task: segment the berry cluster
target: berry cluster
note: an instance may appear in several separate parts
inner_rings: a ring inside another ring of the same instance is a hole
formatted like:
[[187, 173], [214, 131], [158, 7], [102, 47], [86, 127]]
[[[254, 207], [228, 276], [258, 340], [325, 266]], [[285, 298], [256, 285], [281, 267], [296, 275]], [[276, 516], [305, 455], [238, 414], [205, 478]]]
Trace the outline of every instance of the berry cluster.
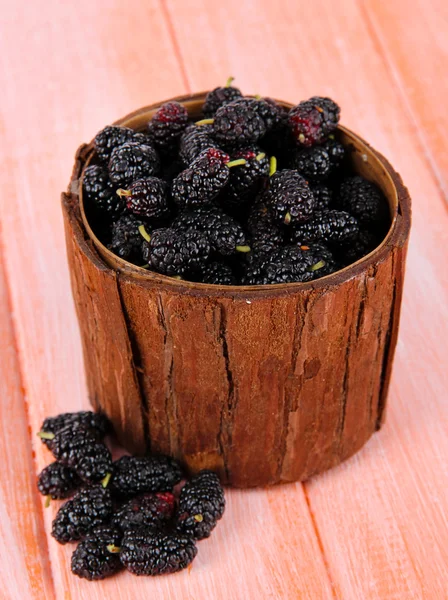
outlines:
[[252, 285], [309, 281], [332, 273], [354, 262], [374, 249], [384, 237], [390, 224], [386, 200], [377, 186], [351, 171], [349, 151], [338, 139], [339, 106], [329, 98], [315, 97], [300, 103], [289, 111], [270, 98], [244, 97], [229, 78], [226, 87], [219, 87], [208, 93], [202, 108], [203, 119], [193, 123], [183, 105], [168, 101], [157, 110], [143, 133], [123, 127], [106, 127], [95, 138], [96, 157], [83, 173], [83, 193], [88, 216], [101, 239], [118, 256], [137, 265], [165, 275], [197, 282], [225, 285]]
[[52, 536], [60, 543], [79, 542], [72, 555], [71, 568], [73, 573], [88, 580], [99, 580], [114, 574], [124, 568], [137, 575], [154, 575], [176, 572], [189, 566], [197, 554], [196, 541], [208, 537], [223, 514], [225, 506], [224, 493], [217, 475], [210, 471], [201, 471], [183, 486], [178, 497], [172, 492], [182, 479], [182, 471], [177, 462], [168, 456], [156, 455], [143, 457], [123, 456], [114, 462], [104, 440], [105, 436], [113, 433], [111, 424], [106, 416], [88, 411], [66, 413], [45, 420], [38, 435], [51, 452], [56, 460], [44, 469], [38, 477], [38, 489], [47, 499], [47, 507], [51, 500], [69, 499], [59, 508], [52, 525]]

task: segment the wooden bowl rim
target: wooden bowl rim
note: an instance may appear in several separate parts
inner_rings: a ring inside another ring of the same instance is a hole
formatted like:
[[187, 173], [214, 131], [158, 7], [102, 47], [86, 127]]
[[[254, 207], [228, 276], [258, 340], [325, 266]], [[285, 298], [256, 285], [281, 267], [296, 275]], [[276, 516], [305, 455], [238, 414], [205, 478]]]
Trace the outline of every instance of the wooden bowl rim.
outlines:
[[[409, 194], [400, 177], [384, 156], [374, 149], [361, 137], [340, 124], [337, 128], [348, 137], [354, 139], [364, 149], [368, 159], [379, 162], [382, 166], [385, 174], [395, 193], [392, 199], [393, 206], [391, 211], [392, 221], [388, 232], [381, 244], [361, 259], [331, 274], [310, 282], [299, 282], [280, 284], [256, 285], [248, 286], [207, 284], [175, 279], [137, 266], [119, 257], [103, 245], [91, 228], [85, 213], [82, 192], [82, 179], [84, 171], [94, 156], [93, 139], [84, 149], [85, 159], [78, 172], [73, 172], [72, 189], [74, 180], [78, 179], [78, 200], [83, 225], [105, 266], [133, 280], [139, 280], [143, 284], [162, 284], [172, 288], [178, 292], [192, 292], [203, 295], [239, 296], [243, 295], [266, 296], [286, 294], [312, 289], [318, 290], [340, 285], [386, 259], [394, 247], [402, 245], [406, 242], [409, 234], [411, 214], [411, 202]], [[189, 111], [197, 106], [198, 101], [204, 102], [207, 91], [174, 97], [135, 110], [112, 124], [134, 128], [134, 121], [141, 120], [143, 115], [153, 112], [165, 102], [174, 101], [184, 104]], [[281, 100], [275, 100], [289, 109], [294, 105]], [[116, 263], [113, 268], [110, 263]]]

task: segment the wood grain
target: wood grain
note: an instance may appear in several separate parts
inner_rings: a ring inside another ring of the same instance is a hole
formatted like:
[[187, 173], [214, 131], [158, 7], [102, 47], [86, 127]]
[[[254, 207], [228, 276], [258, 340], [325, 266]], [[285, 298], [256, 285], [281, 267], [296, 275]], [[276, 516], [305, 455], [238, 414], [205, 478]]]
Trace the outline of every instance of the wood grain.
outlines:
[[[413, 233], [409, 250], [402, 323], [391, 390], [389, 415], [385, 427], [358, 456], [306, 486], [306, 497], [298, 484], [261, 491], [229, 493], [229, 511], [213, 539], [203, 542], [191, 572], [153, 581], [122, 575], [101, 584], [90, 584], [74, 578], [68, 570], [71, 547], [61, 548], [48, 539], [56, 596], [65, 600], [116, 598], [263, 598], [446, 599], [448, 535], [447, 510], [447, 372], [448, 274], [446, 264], [448, 217], [438, 189], [446, 171], [444, 124], [444, 4], [438, 0], [368, 4], [371, 18], [381, 17], [381, 44], [358, 3], [350, 0], [335, 4], [291, 0], [212, 3], [201, 0], [178, 0], [95, 3], [80, 0], [75, 4], [44, 0], [18, 2], [2, 5], [0, 78], [2, 82], [0, 168], [4, 190], [0, 197], [4, 258], [32, 429], [36, 429], [44, 415], [87, 406], [80, 340], [70, 293], [59, 198], [71, 169], [74, 149], [107, 123], [137, 107], [184, 92], [217, 86], [233, 73], [244, 90], [296, 100], [318, 93], [333, 95], [343, 107], [343, 122], [385, 153], [402, 176], [414, 200]], [[24, 560], [39, 561], [43, 540], [36, 536], [37, 552], [28, 544], [29, 560], [19, 551], [10, 554], [7, 573], [0, 573], [6, 600], [23, 600], [31, 595]], [[10, 386], [2, 401], [10, 416], [24, 404]], [[2, 337], [0, 356], [9, 376], [18, 368], [7, 360], [9, 350]], [[33, 529], [19, 519], [18, 549]], [[32, 580], [41, 597], [54, 597], [37, 576]], [[50, 459], [38, 445], [35, 457], [39, 467]], [[11, 521], [2, 511], [0, 531], [11, 532]], [[10, 480], [1, 474], [0, 489], [8, 499]], [[404, 107], [404, 95], [397, 90], [398, 77], [411, 101]], [[428, 167], [428, 157], [438, 165], [438, 182]], [[54, 509], [44, 512], [47, 533]], [[29, 456], [29, 450], [15, 446], [17, 456]], [[21, 429], [22, 416], [13, 422]], [[16, 463], [21, 474], [25, 463]]]
[[2, 590], [0, 594], [3, 598], [19, 598], [15, 595], [19, 589], [23, 597], [31, 599], [52, 598], [54, 590], [48, 556], [48, 544], [42, 522], [42, 502], [38, 495], [35, 478], [35, 468], [31, 448], [29, 443], [30, 433], [27, 422], [25, 399], [26, 391], [22, 385], [12, 322], [12, 316], [3, 264], [0, 258], [0, 329], [1, 349], [0, 374], [0, 423], [1, 430], [0, 441], [1, 471], [0, 500], [0, 537], [3, 546], [2, 559], [0, 563], [0, 578]]

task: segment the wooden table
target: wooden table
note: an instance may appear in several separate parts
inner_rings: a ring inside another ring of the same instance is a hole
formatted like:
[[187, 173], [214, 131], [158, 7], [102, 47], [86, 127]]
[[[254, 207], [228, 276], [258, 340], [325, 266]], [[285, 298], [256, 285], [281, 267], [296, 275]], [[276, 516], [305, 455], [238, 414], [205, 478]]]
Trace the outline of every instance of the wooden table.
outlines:
[[[1, 24], [1, 177], [0, 346], [1, 433], [0, 532], [2, 542], [0, 598], [8, 599], [236, 599], [268, 598], [307, 599], [448, 599], [448, 370], [445, 363], [448, 352], [448, 109], [448, 3], [444, 0], [343, 0], [339, 2], [284, 0], [227, 0], [221, 3], [204, 0], [124, 0], [62, 2], [55, 0], [3, 2]], [[401, 328], [386, 425], [358, 455], [340, 467], [309, 482], [263, 490], [229, 491], [227, 514], [212, 538], [200, 543], [200, 551], [191, 571], [160, 578], [138, 578], [124, 573], [102, 583], [89, 583], [72, 576], [68, 567], [72, 548], [58, 546], [48, 534], [56, 506], [45, 510], [35, 488], [35, 475], [50, 459], [35, 435], [44, 416], [87, 406], [79, 335], [69, 286], [59, 196], [69, 179], [75, 148], [103, 126], [135, 108], [173, 95], [217, 86], [232, 74], [244, 91], [298, 101], [315, 94], [330, 95], [342, 105], [342, 121], [384, 153], [401, 174], [413, 198], [414, 223], [408, 259]]]

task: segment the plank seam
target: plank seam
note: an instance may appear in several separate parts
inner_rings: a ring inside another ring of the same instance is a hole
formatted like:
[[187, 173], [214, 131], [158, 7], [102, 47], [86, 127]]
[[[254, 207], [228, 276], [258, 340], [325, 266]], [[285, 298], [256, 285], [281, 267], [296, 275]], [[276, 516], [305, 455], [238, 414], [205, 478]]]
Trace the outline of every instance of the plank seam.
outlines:
[[419, 126], [419, 121], [410, 103], [405, 90], [400, 74], [383, 38], [379, 29], [365, 8], [363, 0], [356, 0], [362, 17], [366, 25], [369, 35], [381, 58], [392, 80], [393, 85], [397, 91], [404, 107], [412, 128], [415, 132], [418, 143], [422, 151], [424, 161], [442, 197], [444, 206], [448, 211], [448, 190], [445, 186], [438, 167], [432, 152], [425, 142], [425, 137], [422, 132], [423, 128]]
[[[29, 407], [26, 392], [24, 370], [18, 342], [17, 329], [14, 316], [12, 294], [6, 261], [2, 259], [5, 276], [5, 287], [6, 303], [10, 316], [12, 339], [12, 343], [17, 359], [18, 377], [22, 396], [29, 441], [28, 449], [33, 467], [34, 476], [37, 477], [38, 467], [35, 453], [33, 450], [33, 442], [31, 436], [32, 429], [31, 424]], [[52, 593], [53, 598], [56, 598], [55, 585], [48, 538], [45, 528], [45, 523], [42, 503], [38, 497], [35, 507], [42, 531], [44, 539], [44, 548], [40, 548], [40, 554], [46, 551], [46, 560], [44, 559], [44, 565], [48, 563], [48, 573], [50, 577], [49, 585]], [[3, 233], [0, 228], [0, 258], [6, 256], [6, 249], [3, 240]]]
[[334, 578], [332, 576], [330, 566], [326, 556], [323, 543], [311, 504], [306, 483], [302, 482], [302, 486], [305, 499], [309, 514], [312, 527], [315, 534], [324, 565], [329, 581], [332, 593], [333, 598], [336, 600], [340, 596], [336, 593], [335, 584]]
[[185, 89], [188, 93], [191, 93], [191, 87], [188, 78], [185, 64], [182, 55], [179, 43], [176, 34], [174, 24], [171, 17], [169, 7], [168, 9], [167, 0], [160, 0], [161, 11], [167, 26], [168, 32], [176, 59], [178, 64], [182, 79]]

